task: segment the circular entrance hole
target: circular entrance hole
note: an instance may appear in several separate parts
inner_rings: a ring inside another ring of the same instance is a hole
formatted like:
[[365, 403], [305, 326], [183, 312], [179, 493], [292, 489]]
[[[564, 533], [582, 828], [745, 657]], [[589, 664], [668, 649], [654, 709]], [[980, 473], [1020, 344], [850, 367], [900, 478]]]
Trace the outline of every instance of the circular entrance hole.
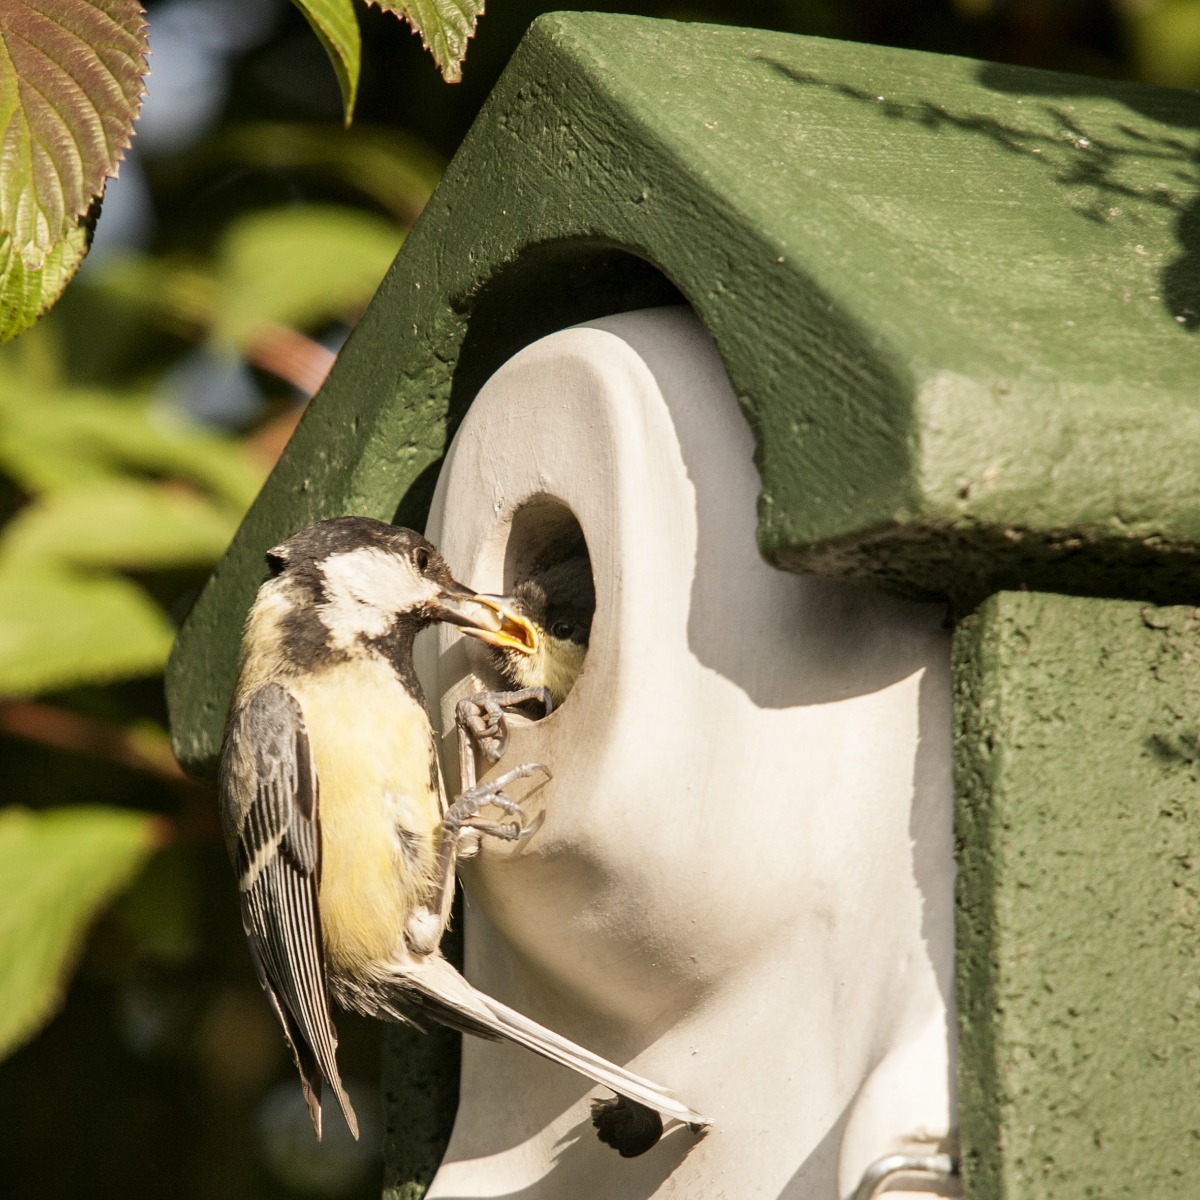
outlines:
[[584, 667], [595, 607], [595, 589], [586, 541], [576, 516], [564, 503], [546, 495], [529, 499], [514, 515], [506, 548], [504, 572], [505, 590], [521, 612], [539, 628], [539, 647], [532, 656], [509, 651], [497, 663], [511, 688], [549, 687], [556, 706], [561, 705]]

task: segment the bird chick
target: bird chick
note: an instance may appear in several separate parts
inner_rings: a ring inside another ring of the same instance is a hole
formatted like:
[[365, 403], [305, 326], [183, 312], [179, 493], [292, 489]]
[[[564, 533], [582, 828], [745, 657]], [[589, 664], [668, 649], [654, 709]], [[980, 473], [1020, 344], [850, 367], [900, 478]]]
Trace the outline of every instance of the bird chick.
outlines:
[[537, 631], [537, 645], [531, 654], [510, 646], [493, 646], [491, 653], [494, 663], [505, 679], [518, 689], [547, 688], [556, 706], [563, 702], [582, 670], [589, 642], [595, 606], [595, 593], [590, 561], [585, 553], [549, 565], [528, 576], [504, 599], [509, 609], [528, 620]]

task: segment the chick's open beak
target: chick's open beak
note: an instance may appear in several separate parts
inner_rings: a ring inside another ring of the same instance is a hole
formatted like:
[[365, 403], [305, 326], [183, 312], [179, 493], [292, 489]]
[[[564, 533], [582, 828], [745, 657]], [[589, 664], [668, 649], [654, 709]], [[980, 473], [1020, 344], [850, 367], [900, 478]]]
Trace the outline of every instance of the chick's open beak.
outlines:
[[534, 654], [538, 647], [538, 635], [535, 627], [500, 598], [474, 593], [463, 587], [460, 592], [446, 588], [438, 598], [438, 615], [440, 619], [459, 626], [464, 632], [489, 644], [527, 654]]

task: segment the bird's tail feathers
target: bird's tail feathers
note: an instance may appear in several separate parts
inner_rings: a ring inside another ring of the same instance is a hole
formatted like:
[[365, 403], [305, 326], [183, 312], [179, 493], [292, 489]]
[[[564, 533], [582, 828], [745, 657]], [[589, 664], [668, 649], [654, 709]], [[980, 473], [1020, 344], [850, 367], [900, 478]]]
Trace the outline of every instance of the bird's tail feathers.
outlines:
[[689, 1108], [664, 1088], [595, 1054], [489, 997], [484, 997], [502, 1035], [564, 1066], [570, 1068], [617, 1093], [655, 1110], [663, 1116], [693, 1126], [709, 1126], [710, 1120]]
[[373, 989], [376, 1007], [396, 1019], [409, 1020], [394, 1005], [401, 998], [445, 1025], [489, 1039], [513, 1041], [618, 1093], [659, 1112], [662, 1116], [700, 1128], [712, 1123], [653, 1082], [611, 1062], [547, 1028], [476, 989], [442, 957], [435, 955], [397, 965], [383, 988]]

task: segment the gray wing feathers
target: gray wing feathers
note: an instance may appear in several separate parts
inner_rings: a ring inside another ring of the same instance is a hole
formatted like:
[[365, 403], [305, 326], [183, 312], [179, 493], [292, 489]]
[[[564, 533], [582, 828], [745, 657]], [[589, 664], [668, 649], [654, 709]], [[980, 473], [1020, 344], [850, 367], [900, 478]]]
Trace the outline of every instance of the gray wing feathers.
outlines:
[[317, 899], [320, 869], [317, 779], [300, 705], [284, 688], [269, 683], [242, 700], [231, 715], [222, 758], [221, 782], [223, 823], [242, 891], [243, 922], [261, 982], [292, 1049], [317, 1134], [321, 1134], [321, 1076], [331, 1085], [350, 1130], [358, 1137], [357, 1119], [341, 1082], [336, 1060], [337, 1040], [330, 1013]]

